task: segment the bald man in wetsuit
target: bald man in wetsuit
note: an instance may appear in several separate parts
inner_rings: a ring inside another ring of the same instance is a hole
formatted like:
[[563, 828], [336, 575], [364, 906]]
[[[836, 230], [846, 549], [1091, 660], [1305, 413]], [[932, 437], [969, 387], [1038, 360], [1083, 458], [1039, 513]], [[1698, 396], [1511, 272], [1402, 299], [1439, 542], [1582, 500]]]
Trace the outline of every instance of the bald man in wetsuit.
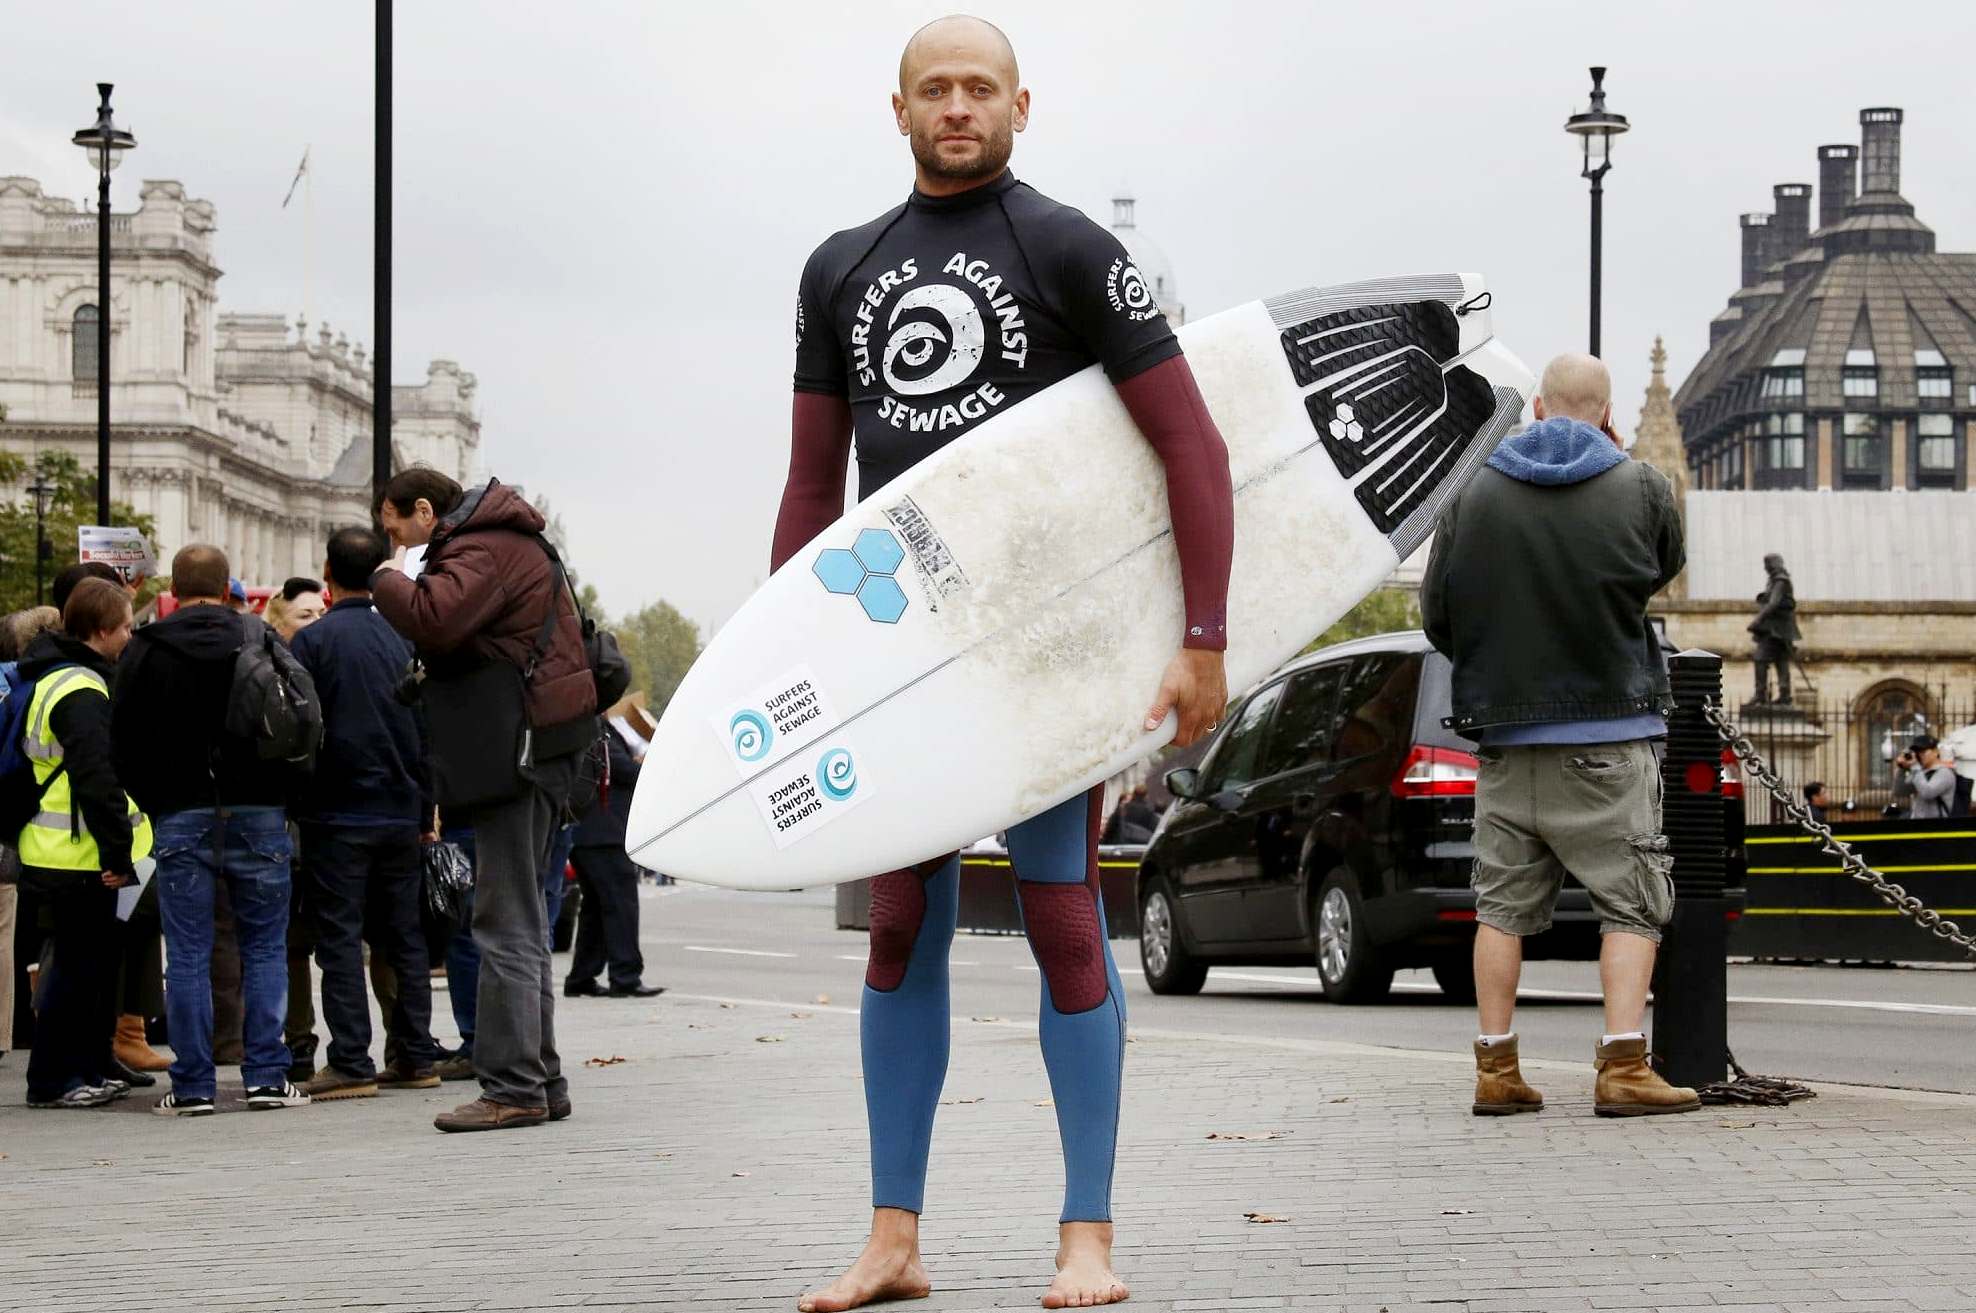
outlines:
[[[1222, 659], [1233, 511], [1227, 453], [1171, 331], [1119, 241], [1080, 213], [1017, 181], [1008, 169], [1014, 134], [1026, 128], [1030, 98], [1005, 35], [982, 20], [953, 16], [922, 27], [903, 52], [893, 110], [917, 164], [912, 196], [871, 223], [833, 235], [811, 256], [800, 283], [791, 462], [771, 558], [778, 568], [841, 515], [847, 466], [855, 451], [862, 498], [982, 422], [1093, 363], [1102, 365], [1133, 419], [1164, 461], [1187, 619], [1144, 723], [1149, 732], [1176, 715], [1176, 743], [1192, 743], [1212, 728], [1228, 698]], [[1043, 979], [1039, 1029], [1062, 1139], [1066, 1182], [1055, 1278], [1041, 1301], [1048, 1309], [1113, 1304], [1130, 1293], [1112, 1269], [1110, 1196], [1125, 1035], [1124, 999], [1108, 944], [1096, 865], [1101, 789], [1010, 827], [1008, 845], [1025, 929]], [[948, 1060], [948, 955], [957, 916], [958, 855], [948, 855], [873, 879], [870, 953], [861, 1006], [861, 1039], [871, 1144], [874, 1220], [864, 1253], [831, 1285], [801, 1297], [800, 1310], [817, 1313], [930, 1293], [917, 1235], [933, 1121]], [[1067, 442], [1065, 466], [1084, 458]]]

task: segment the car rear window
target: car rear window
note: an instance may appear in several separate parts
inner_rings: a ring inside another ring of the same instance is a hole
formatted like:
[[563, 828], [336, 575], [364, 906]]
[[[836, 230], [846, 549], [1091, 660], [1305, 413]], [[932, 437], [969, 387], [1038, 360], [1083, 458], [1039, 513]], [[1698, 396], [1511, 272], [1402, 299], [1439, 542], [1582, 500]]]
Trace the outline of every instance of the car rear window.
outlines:
[[1452, 667], [1448, 659], [1437, 651], [1424, 654], [1414, 724], [1414, 741], [1418, 744], [1453, 748], [1472, 752], [1475, 743], [1443, 725], [1443, 720], [1452, 714]]

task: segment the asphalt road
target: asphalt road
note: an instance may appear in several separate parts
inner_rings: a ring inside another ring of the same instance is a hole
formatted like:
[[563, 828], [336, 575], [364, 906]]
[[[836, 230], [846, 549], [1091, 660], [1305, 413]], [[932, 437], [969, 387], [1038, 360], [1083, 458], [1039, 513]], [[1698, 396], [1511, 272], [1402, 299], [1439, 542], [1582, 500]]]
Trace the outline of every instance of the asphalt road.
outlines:
[[[1976, 968], [1849, 968], [1731, 964], [1730, 1040], [1738, 1061], [1753, 1072], [1819, 1081], [1976, 1093]], [[857, 1006], [866, 948], [864, 933], [834, 929], [833, 897], [829, 890], [784, 894], [748, 894], [681, 886], [662, 892], [646, 887], [641, 928], [648, 980], [688, 995], [809, 1005]], [[1134, 939], [1114, 942], [1133, 1028], [1337, 1040], [1407, 1049], [1466, 1050], [1476, 1029], [1472, 1009], [1446, 1005], [1426, 971], [1402, 973], [1389, 1003], [1348, 1008], [1323, 1001], [1312, 970], [1272, 967], [1215, 969], [1198, 997], [1155, 997], [1144, 987]], [[1525, 1055], [1588, 1062], [1602, 1026], [1595, 963], [1528, 963], [1517, 1023]], [[1015, 936], [962, 934], [953, 948], [953, 1006], [956, 1016], [1034, 1017], [1040, 983], [1025, 943]]]

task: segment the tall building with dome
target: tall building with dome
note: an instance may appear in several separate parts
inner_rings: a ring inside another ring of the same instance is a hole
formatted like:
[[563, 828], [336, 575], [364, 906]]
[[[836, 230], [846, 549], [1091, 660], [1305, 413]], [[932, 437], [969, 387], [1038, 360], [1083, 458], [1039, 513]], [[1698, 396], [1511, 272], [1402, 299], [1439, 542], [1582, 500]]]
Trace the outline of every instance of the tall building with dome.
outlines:
[[[277, 584], [290, 575], [316, 573], [327, 536], [337, 527], [370, 522], [372, 373], [363, 348], [326, 325], [219, 309], [215, 207], [174, 181], [144, 181], [136, 212], [111, 215], [111, 292], [106, 315], [97, 291], [97, 215], [44, 192], [36, 179], [0, 176], [0, 449], [30, 458], [39, 451], [67, 451], [88, 471], [96, 468], [97, 340], [109, 331], [112, 396], [112, 495], [154, 519], [161, 557], [192, 541], [216, 543], [250, 584]], [[392, 388], [395, 464], [426, 463], [466, 483], [479, 470], [481, 433], [473, 376], [449, 360], [433, 360], [423, 383]]]
[[1976, 254], [1945, 252], [1901, 192], [1903, 110], [1877, 106], [1860, 111], [1862, 142], [1818, 147], [1819, 184], [1777, 183], [1773, 211], [1740, 216], [1739, 287], [1711, 323], [1709, 348], [1670, 397], [1659, 346], [1634, 454], [1663, 469], [1681, 490], [1689, 564], [1680, 582], [1654, 604], [1675, 643], [1722, 654], [1727, 692], [1737, 704], [1751, 696], [1753, 641], [1746, 630], [1766, 581], [1763, 557], [1779, 553], [1793, 576], [1803, 639], [1798, 651], [1822, 717], [1793, 726], [1788, 741], [1862, 780], [1884, 777], [1882, 732], [1921, 721], [1941, 732], [1976, 699], [1976, 454]]

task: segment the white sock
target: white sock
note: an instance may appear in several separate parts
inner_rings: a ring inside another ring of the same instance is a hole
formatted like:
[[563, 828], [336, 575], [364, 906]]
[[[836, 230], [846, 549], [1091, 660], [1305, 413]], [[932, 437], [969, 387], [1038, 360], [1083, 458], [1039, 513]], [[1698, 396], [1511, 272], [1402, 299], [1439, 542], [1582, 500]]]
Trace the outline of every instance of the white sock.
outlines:
[[1635, 1031], [1618, 1034], [1605, 1034], [1602, 1039], [1602, 1045], [1610, 1045], [1618, 1041], [1631, 1040], [1644, 1040], [1646, 1037], [1643, 1031]]
[[1491, 1047], [1505, 1043], [1515, 1038], [1515, 1031], [1497, 1035], [1478, 1035], [1477, 1042], [1485, 1047]]

